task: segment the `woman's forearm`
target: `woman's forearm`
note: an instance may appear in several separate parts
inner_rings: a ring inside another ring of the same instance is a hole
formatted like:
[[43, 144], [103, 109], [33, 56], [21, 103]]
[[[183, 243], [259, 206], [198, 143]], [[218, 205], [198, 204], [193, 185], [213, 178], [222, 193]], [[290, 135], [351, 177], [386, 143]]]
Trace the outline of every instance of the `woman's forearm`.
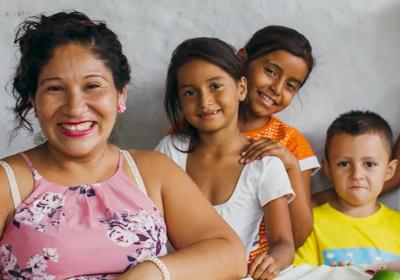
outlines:
[[[172, 280], [189, 279], [195, 280], [206, 279], [240, 279], [246, 275], [246, 265], [244, 249], [242, 245], [227, 239], [210, 239], [201, 241], [186, 248], [160, 258], [165, 264], [169, 271]], [[152, 280], [163, 279], [162, 274], [158, 267], [154, 264], [150, 262], [144, 262], [121, 276], [118, 280], [134, 280], [138, 279], [145, 280]]]

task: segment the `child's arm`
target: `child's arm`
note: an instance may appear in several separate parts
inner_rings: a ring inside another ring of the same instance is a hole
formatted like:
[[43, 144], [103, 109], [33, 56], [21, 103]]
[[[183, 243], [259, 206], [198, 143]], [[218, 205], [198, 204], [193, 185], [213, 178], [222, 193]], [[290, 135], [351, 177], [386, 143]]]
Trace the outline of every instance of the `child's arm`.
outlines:
[[294, 246], [292, 237], [287, 198], [285, 197], [281, 197], [272, 201], [271, 201], [264, 206], [264, 216], [269, 244], [269, 250], [268, 254], [262, 254], [256, 257], [249, 265], [248, 274], [255, 279], [272, 279], [277, 276], [280, 271], [288, 266], [293, 262], [294, 252]]
[[252, 140], [252, 144], [250, 144], [242, 154], [241, 163], [247, 163], [253, 160], [261, 158], [265, 156], [275, 156], [281, 159], [284, 164], [286, 170], [292, 187], [296, 195], [296, 197], [293, 202], [289, 205], [291, 224], [292, 225], [295, 248], [300, 247], [305, 241], [312, 230], [313, 221], [312, 217], [311, 194], [310, 190], [312, 170], [301, 171], [297, 159], [288, 149], [278, 142], [270, 139]]

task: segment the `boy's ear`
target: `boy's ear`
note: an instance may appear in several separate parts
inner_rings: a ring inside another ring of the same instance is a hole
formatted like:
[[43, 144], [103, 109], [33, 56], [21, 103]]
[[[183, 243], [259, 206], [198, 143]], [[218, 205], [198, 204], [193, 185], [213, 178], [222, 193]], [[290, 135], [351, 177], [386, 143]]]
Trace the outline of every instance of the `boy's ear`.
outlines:
[[327, 159], [323, 159], [321, 162], [321, 166], [323, 170], [325, 175], [329, 178], [331, 179], [331, 176], [329, 167], [329, 163]]
[[246, 48], [240, 48], [237, 54], [239, 58], [243, 61], [246, 61], [248, 57], [247, 52], [245, 49]]
[[243, 75], [238, 82], [238, 87], [239, 101], [244, 101], [247, 95], [247, 80]]
[[388, 165], [385, 178], [385, 182], [392, 178], [394, 175], [396, 171], [398, 163], [398, 160], [396, 159], [394, 159], [390, 161]]

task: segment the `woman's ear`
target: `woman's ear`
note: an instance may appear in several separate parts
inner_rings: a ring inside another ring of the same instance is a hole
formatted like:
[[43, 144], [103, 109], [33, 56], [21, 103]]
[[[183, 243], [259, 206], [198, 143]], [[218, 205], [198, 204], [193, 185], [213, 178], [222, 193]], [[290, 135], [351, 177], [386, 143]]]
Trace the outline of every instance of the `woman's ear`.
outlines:
[[238, 52], [237, 53], [238, 57], [243, 61], [246, 61], [248, 57], [247, 52], [245, 48], [240, 48]]
[[119, 92], [118, 90], [117, 103], [118, 104], [126, 103], [127, 96], [128, 90], [128, 86], [126, 85], [125, 84]]
[[32, 107], [33, 113], [34, 111], [34, 116], [36, 117], [38, 116], [38, 112], [37, 111], [35, 102], [34, 98], [30, 97], [29, 96], [29, 100]]
[[239, 101], [244, 101], [246, 99], [247, 93], [247, 80], [243, 75], [238, 82], [238, 93]]

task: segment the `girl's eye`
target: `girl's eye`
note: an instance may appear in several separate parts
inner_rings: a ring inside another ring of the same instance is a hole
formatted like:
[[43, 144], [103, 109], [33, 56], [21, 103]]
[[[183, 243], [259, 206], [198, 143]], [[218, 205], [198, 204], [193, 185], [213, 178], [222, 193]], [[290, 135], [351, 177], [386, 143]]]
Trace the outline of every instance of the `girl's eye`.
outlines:
[[183, 96], [192, 96], [196, 93], [192, 90], [187, 90], [183, 91]]
[[275, 69], [269, 67], [265, 67], [267, 68], [264, 68], [266, 74], [269, 76], [273, 77], [277, 77], [278, 75], [278, 74], [275, 70]]
[[298, 90], [298, 86], [295, 84], [291, 83], [287, 83], [287, 87], [290, 91], [295, 92]]
[[337, 166], [342, 167], [346, 167], [350, 165], [351, 164], [347, 161], [341, 161], [337, 163]]
[[222, 86], [222, 84], [214, 83], [210, 85], [210, 88], [213, 90], [217, 90], [221, 88]]
[[375, 167], [377, 164], [374, 162], [366, 162], [365, 165], [366, 167], [371, 168]]

